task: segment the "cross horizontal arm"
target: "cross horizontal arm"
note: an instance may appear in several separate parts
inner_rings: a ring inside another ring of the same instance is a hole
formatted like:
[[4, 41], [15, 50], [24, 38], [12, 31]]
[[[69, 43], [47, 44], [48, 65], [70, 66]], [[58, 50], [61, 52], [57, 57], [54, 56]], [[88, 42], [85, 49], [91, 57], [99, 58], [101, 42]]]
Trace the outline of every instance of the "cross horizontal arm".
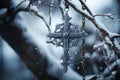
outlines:
[[69, 36], [71, 38], [77, 38], [86, 37], [87, 35], [88, 34], [84, 32], [80, 32], [78, 33], [70, 33]]
[[62, 38], [62, 33], [52, 33], [48, 34], [48, 37], [53, 38], [51, 37], [56, 38]]

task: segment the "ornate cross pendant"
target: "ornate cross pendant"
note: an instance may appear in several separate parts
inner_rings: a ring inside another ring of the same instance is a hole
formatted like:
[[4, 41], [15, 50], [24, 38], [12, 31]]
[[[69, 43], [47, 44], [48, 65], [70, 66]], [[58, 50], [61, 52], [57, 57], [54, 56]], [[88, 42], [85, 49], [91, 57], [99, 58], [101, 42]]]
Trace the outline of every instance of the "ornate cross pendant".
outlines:
[[[70, 22], [71, 16], [70, 18], [67, 12], [66, 12], [63, 19], [64, 21], [64, 23], [56, 25], [56, 29], [55, 29], [54, 33], [49, 33], [48, 36], [50, 38], [50, 41], [47, 42], [50, 43], [51, 43], [57, 46], [59, 46], [63, 47], [64, 51], [64, 53], [63, 58], [62, 56], [63, 62], [61, 63], [63, 66], [64, 72], [67, 72], [68, 68], [68, 65], [70, 65], [69, 58], [70, 60], [69, 56], [70, 58], [69, 53], [69, 49], [74, 46], [78, 46], [77, 45], [80, 39], [85, 37], [86, 35], [87, 37], [87, 33], [85, 33], [85, 32], [81, 30], [79, 26], [71, 23]], [[53, 37], [53, 40], [51, 40], [52, 39]]]

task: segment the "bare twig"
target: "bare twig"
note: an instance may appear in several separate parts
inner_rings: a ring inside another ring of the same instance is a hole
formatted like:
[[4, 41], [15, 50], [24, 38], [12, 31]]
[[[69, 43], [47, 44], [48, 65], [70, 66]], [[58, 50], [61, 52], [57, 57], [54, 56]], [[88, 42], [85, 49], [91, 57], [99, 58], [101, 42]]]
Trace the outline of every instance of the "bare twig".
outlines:
[[118, 21], [116, 22], [120, 22], [120, 19], [118, 19], [114, 17], [113, 18], [113, 14], [97, 14], [93, 16], [95, 17], [100, 16], [104, 16], [109, 18], [113, 20], [113, 22]]
[[28, 0], [24, 0], [20, 2], [16, 7], [17, 8], [26, 1]]
[[[52, 16], [52, 8], [53, 7], [49, 6], [49, 25], [51, 28]], [[50, 3], [50, 5], [53, 5], [54, 4], [54, 0], [52, 0]], [[49, 32], [51, 32], [50, 28], [49, 27]]]
[[[38, 13], [38, 12], [33, 9], [31, 9], [30, 12], [37, 16], [37, 17], [41, 18], [47, 27], [50, 32], [50, 28], [47, 22], [43, 16]], [[20, 8], [16, 10], [15, 13], [16, 14], [22, 11], [29, 12], [29, 10], [28, 8]]]
[[61, 4], [62, 0], [58, 0], [58, 3], [62, 16], [64, 16], [64, 10], [61, 6]]

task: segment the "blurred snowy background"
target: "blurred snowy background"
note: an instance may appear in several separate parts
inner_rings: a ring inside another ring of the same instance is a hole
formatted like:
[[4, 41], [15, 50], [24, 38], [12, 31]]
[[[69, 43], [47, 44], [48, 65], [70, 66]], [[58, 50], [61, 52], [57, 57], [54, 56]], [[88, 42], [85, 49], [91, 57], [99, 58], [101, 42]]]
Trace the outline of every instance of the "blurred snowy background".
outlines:
[[[57, 76], [62, 78], [60, 79], [67, 80], [81, 80], [81, 76], [80, 75], [81, 71], [79, 69], [79, 65], [75, 65], [74, 70], [71, 68], [69, 68], [68, 72], [62, 76], [58, 76], [60, 75], [56, 74], [56, 70], [60, 68], [61, 67], [60, 63], [61, 63], [60, 59], [63, 53], [63, 51], [61, 47], [57, 47], [51, 44], [47, 44], [46, 41], [48, 40], [47, 36], [48, 32], [48, 30], [44, 23], [41, 19], [37, 17], [27, 13], [22, 12], [17, 15], [20, 15], [16, 18], [15, 23], [19, 25], [23, 28], [27, 30], [23, 33], [27, 37], [41, 49], [43, 50], [45, 56], [48, 58], [50, 66], [49, 67], [48, 72], [49, 74]], [[16, 53], [5, 41], [0, 38], [0, 80], [36, 80], [35, 76], [33, 75], [31, 71], [27, 69], [26, 65], [22, 62], [20, 58]], [[112, 13], [117, 15], [113, 15], [117, 18], [120, 18], [120, 1], [118, 0], [86, 0], [86, 3], [89, 7], [91, 11], [95, 14], [103, 14]], [[88, 21], [87, 22], [87, 27], [86, 29], [89, 35], [86, 40], [87, 48], [87, 55], [85, 56], [89, 57], [94, 56], [93, 53], [93, 46], [95, 39], [95, 29], [93, 25]], [[109, 30], [113, 32], [120, 33], [120, 23], [117, 22], [113, 23], [113, 21], [105, 17], [98, 17], [100, 20]], [[57, 24], [62, 23], [62, 17], [59, 9], [55, 6], [54, 8], [53, 6], [52, 17], [52, 22], [51, 30], [54, 31], [56, 23]], [[71, 22], [74, 23], [81, 25], [81, 16], [72, 9], [70, 9], [69, 13], [72, 18]], [[42, 6], [41, 5], [39, 9], [34, 6], [33, 7], [33, 8], [39, 11], [45, 18], [49, 23], [48, 11], [48, 7]], [[86, 68], [87, 72], [87, 75], [93, 75], [95, 72], [90, 68]], [[13, 2], [13, 6], [15, 6], [21, 2], [21, 0], [12, 0]], [[25, 2], [25, 3], [20, 6], [26, 6], [27, 2]], [[57, 5], [58, 4], [56, 0], [55, 1], [55, 5]], [[91, 64], [86, 64], [86, 66], [89, 66]], [[75, 2], [77, 3], [76, 0]], [[2, 11], [1, 9], [0, 12]], [[53, 64], [52, 66], [50, 65]], [[89, 78], [92, 76], [88, 77]], [[46, 1], [48, 0], [44, 0]]]

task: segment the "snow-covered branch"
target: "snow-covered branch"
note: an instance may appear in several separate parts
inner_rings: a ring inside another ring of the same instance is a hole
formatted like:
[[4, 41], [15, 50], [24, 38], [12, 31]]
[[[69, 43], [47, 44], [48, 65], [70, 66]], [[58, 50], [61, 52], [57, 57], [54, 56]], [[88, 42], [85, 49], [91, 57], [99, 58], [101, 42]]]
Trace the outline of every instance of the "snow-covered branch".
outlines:
[[85, 8], [90, 15], [93, 16], [93, 14], [89, 8], [88, 6], [87, 8], [87, 6], [83, 0], [79, 0], [81, 3]]
[[120, 22], [120, 19], [113, 17], [113, 14], [109, 13], [110, 14], [98, 14], [94, 15], [94, 17], [101, 16], [107, 17], [111, 19], [112, 20], [114, 21], [112, 22], [118, 21], [116, 22]]
[[43, 21], [47, 27], [50, 32], [50, 28], [47, 22], [44, 17], [40, 14], [39, 13], [39, 12], [33, 9], [30, 9], [30, 10], [27, 8], [19, 8], [15, 11], [15, 15], [16, 14], [23, 11], [26, 12], [32, 13], [33, 14], [43, 20]]

